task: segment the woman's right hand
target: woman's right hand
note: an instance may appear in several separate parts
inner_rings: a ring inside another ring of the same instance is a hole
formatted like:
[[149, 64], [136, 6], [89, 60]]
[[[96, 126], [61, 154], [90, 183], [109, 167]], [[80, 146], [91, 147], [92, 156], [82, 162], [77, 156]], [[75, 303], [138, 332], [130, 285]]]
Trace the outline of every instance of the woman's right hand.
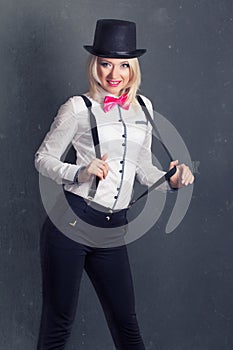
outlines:
[[99, 177], [101, 181], [102, 180], [105, 179], [108, 173], [109, 168], [107, 163], [105, 162], [108, 156], [106, 155], [108, 154], [104, 154], [101, 158], [101, 159], [96, 158], [91, 161], [88, 166], [82, 169], [78, 172], [78, 182], [85, 182], [89, 180], [91, 175], [95, 175]]

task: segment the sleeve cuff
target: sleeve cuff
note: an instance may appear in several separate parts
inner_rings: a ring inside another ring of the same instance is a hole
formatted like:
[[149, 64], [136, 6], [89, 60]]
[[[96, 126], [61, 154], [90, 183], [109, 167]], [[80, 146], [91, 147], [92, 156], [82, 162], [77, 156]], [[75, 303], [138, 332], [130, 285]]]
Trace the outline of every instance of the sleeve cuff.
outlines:
[[80, 170], [85, 168], [85, 166], [83, 166], [79, 168], [78, 169], [75, 174], [73, 181], [74, 184], [80, 184], [78, 180], [78, 174]]

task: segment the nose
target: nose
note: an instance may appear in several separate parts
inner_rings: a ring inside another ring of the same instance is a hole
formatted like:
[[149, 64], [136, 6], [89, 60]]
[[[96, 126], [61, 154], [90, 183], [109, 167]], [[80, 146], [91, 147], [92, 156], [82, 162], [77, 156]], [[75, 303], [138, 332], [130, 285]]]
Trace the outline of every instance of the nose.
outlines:
[[118, 67], [116, 66], [112, 66], [112, 68], [109, 74], [109, 78], [114, 79], [116, 79], [117, 78], [119, 74], [118, 75], [119, 70], [118, 72]]

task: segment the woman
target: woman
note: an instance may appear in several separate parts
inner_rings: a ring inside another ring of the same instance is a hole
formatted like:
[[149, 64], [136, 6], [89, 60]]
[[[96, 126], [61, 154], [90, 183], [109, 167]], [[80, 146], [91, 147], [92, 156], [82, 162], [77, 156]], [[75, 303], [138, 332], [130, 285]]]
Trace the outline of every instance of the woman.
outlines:
[[[36, 155], [35, 164], [39, 172], [64, 186], [67, 200], [79, 217], [88, 223], [86, 233], [87, 240], [85, 244], [69, 238], [50, 221], [44, 227], [41, 242], [41, 254], [43, 281], [43, 306], [40, 332], [37, 350], [63, 349], [70, 334], [75, 314], [83, 268], [87, 272], [100, 300], [116, 349], [127, 350], [141, 350], [145, 348], [136, 317], [133, 286], [126, 245], [109, 244], [103, 248], [103, 241], [95, 245], [88, 241], [89, 227], [97, 227], [108, 233], [115, 227], [122, 234], [120, 227], [127, 224], [126, 212], [132, 193], [133, 182], [136, 175], [141, 183], [150, 186], [165, 173], [152, 165], [150, 148], [151, 144], [151, 126], [147, 121], [144, 113], [136, 98], [136, 94], [140, 84], [140, 70], [137, 58], [145, 53], [146, 49], [136, 49], [136, 28], [133, 22], [117, 20], [99, 20], [97, 22], [93, 46], [84, 46], [91, 54], [88, 64], [89, 91], [84, 97], [74, 96], [62, 105], [50, 129]], [[178, 165], [178, 160], [170, 163], [170, 169], [176, 165], [178, 170], [170, 179], [170, 184], [166, 182], [159, 186], [161, 190], [168, 190], [192, 184], [194, 178], [189, 168], [185, 164]], [[76, 151], [76, 164], [62, 162], [61, 157], [71, 141]], [[141, 96], [152, 116], [152, 107], [150, 101]], [[90, 116], [94, 118], [96, 125], [90, 124]], [[110, 212], [106, 213], [104, 208], [110, 208]], [[59, 220], [64, 220], [63, 215]], [[70, 225], [75, 226], [75, 221]], [[92, 110], [90, 114], [90, 103]]]

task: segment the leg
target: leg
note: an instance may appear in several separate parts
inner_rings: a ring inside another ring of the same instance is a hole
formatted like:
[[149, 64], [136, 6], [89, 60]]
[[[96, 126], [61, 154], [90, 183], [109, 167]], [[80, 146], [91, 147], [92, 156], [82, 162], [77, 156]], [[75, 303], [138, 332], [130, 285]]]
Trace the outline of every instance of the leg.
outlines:
[[48, 221], [42, 232], [41, 239], [41, 256], [42, 278], [42, 283], [43, 301], [40, 332], [37, 346], [37, 350], [60, 350], [64, 349], [67, 340], [71, 332], [71, 329], [75, 315], [77, 305], [80, 283], [85, 260], [85, 251], [84, 246], [71, 240], [61, 233]]
[[132, 278], [127, 251], [126, 245], [113, 248], [96, 248], [94, 253], [88, 256], [85, 263], [85, 269], [94, 286], [103, 308], [108, 325], [117, 350], [145, 350], [145, 348], [140, 332], [135, 311], [135, 301]]

